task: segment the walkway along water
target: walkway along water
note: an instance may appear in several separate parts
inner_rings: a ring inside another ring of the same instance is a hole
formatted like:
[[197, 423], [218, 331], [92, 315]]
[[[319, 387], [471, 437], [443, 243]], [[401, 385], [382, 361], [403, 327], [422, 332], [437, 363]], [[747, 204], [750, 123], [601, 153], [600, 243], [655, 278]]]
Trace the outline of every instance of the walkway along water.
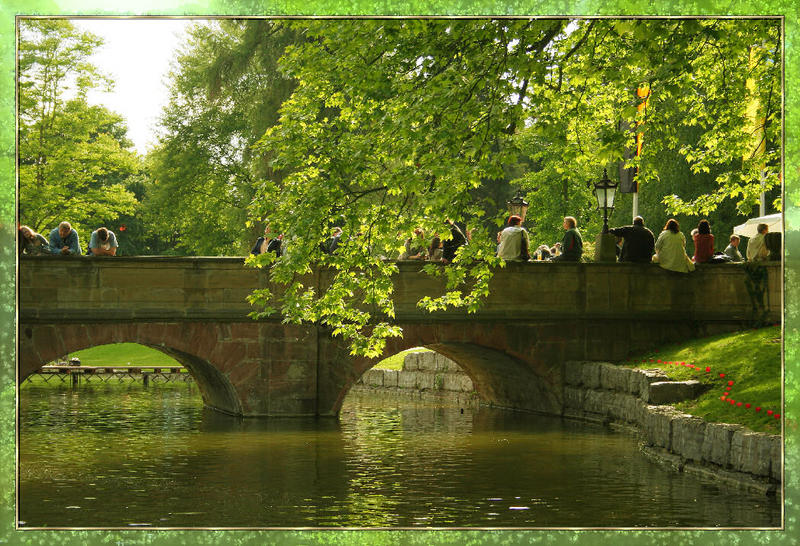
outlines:
[[[675, 470], [760, 494], [773, 495], [779, 490], [781, 482], [782, 453], [780, 436], [754, 432], [743, 426], [710, 422], [681, 412], [669, 405], [699, 396], [702, 387], [698, 381], [672, 381], [660, 370], [637, 370], [600, 362], [568, 361], [563, 364], [564, 390], [563, 417], [629, 428], [639, 435], [645, 455]], [[413, 352], [406, 354], [402, 370], [371, 369], [358, 381], [357, 388], [379, 389], [419, 396], [454, 396], [466, 403], [479, 403], [469, 378], [454, 362], [434, 352]]]

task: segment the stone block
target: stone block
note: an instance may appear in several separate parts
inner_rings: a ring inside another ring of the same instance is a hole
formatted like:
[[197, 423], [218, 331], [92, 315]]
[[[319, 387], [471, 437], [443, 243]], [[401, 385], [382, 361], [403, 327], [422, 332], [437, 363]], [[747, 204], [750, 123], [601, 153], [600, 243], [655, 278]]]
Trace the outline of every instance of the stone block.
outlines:
[[581, 388], [577, 388], [570, 386], [564, 386], [564, 407], [573, 410], [582, 410], [584, 405], [584, 400], [586, 391]]
[[576, 386], [581, 385], [582, 375], [582, 363], [577, 361], [565, 361], [563, 367], [563, 380], [565, 385]]
[[676, 416], [672, 422], [672, 451], [686, 459], [698, 462], [702, 460], [703, 445], [705, 435], [706, 423], [703, 419], [684, 414]]
[[669, 450], [672, 445], [672, 421], [676, 413], [672, 408], [660, 406], [648, 406], [648, 411], [645, 417], [644, 430], [645, 436], [649, 445], [663, 448]]
[[595, 362], [582, 362], [581, 384], [588, 389], [598, 389], [600, 386], [600, 367], [601, 365]]
[[398, 380], [399, 374], [398, 370], [384, 370], [383, 377], [383, 387], [394, 388], [398, 387]]
[[702, 460], [715, 464], [725, 468], [730, 466], [731, 442], [734, 432], [742, 430], [743, 426], [720, 423], [707, 423], [702, 449]]
[[782, 464], [782, 441], [780, 436], [772, 436], [770, 442], [771, 446], [770, 455], [770, 476], [772, 479], [780, 482], [782, 478], [781, 474]]
[[631, 388], [629, 388], [631, 369], [621, 367], [610, 364], [605, 364], [600, 366], [600, 387], [603, 389], [611, 390], [623, 393], [629, 393]]
[[609, 407], [613, 394], [605, 391], [595, 390], [587, 390], [584, 397], [583, 408], [585, 411], [602, 415], [607, 415], [609, 412]]
[[405, 353], [402, 369], [405, 371], [415, 371], [419, 369], [419, 358], [422, 353], [416, 352]]
[[688, 381], [658, 381], [649, 384], [647, 401], [648, 403], [658, 405], [671, 404], [694, 398], [698, 395], [701, 385], [697, 380], [690, 380]]
[[[639, 370], [635, 377], [638, 377], [638, 390], [640, 398], [646, 402], [649, 400], [649, 387], [651, 383], [658, 382], [668, 381], [668, 376], [661, 369], [646, 369], [644, 370]], [[633, 386], [631, 390], [636, 390]]]
[[731, 442], [731, 464], [734, 470], [748, 473], [760, 476], [770, 476], [771, 453], [772, 449], [770, 435], [757, 433], [747, 430], [741, 430], [734, 432]]
[[361, 377], [361, 382], [366, 385], [376, 387], [384, 387], [384, 370], [380, 369], [370, 369]]
[[398, 374], [398, 380], [397, 387], [405, 389], [417, 389], [417, 375], [420, 373], [416, 371], [405, 371], [405, 370]]
[[470, 378], [466, 374], [460, 373], [446, 373], [441, 376], [443, 377], [442, 390], [456, 392], [471, 392], [474, 390], [474, 386]]

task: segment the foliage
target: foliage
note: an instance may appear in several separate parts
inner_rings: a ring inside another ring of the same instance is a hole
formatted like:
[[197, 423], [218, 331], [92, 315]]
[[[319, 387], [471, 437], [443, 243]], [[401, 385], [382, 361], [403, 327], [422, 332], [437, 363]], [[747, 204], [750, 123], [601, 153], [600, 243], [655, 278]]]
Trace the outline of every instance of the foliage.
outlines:
[[114, 220], [119, 214], [132, 212], [136, 203], [135, 196], [125, 188], [124, 181], [138, 170], [138, 157], [129, 149], [132, 144], [126, 137], [127, 127], [120, 116], [102, 107], [89, 105], [86, 101], [86, 92], [94, 86], [111, 83], [86, 60], [102, 42], [90, 33], [79, 32], [66, 20], [44, 19], [21, 19], [20, 25], [19, 96], [19, 176], [21, 221], [39, 231], [54, 227], [61, 221], [68, 220], [86, 237], [89, 229], [95, 229], [97, 218]]
[[[681, 410], [713, 422], [742, 424], [753, 430], [775, 434], [781, 433], [780, 421], [766, 413], [769, 409], [781, 415], [781, 329], [778, 325], [730, 334], [723, 334], [666, 346], [642, 355], [634, 355], [632, 359], [636, 368], [661, 368], [673, 380], [697, 379], [711, 388], [697, 399], [676, 405]], [[724, 403], [720, 398], [724, 393], [729, 381], [734, 381], [729, 398], [751, 404], [751, 408]], [[686, 362], [700, 367], [701, 371], [675, 365], [668, 362]], [[758, 412], [754, 411], [757, 406], [763, 409]], [[707, 366], [711, 372], [704, 371]]]
[[175, 242], [174, 252], [210, 255], [240, 255], [247, 252], [263, 226], [248, 226], [247, 208], [252, 200], [257, 177], [274, 176], [269, 166], [267, 153], [253, 151], [252, 145], [276, 119], [278, 108], [293, 86], [293, 82], [277, 73], [275, 64], [286, 42], [292, 39], [292, 33], [266, 20], [223, 20], [194, 26], [184, 52], [177, 60], [177, 66], [171, 74], [171, 98], [161, 117], [163, 136], [148, 157], [148, 168], [152, 181], [146, 189], [145, 216], [148, 224], [162, 239]]
[[[250, 260], [258, 266], [270, 266], [271, 281], [286, 286], [279, 298], [266, 289], [253, 294], [251, 302], [264, 308], [259, 317], [279, 310], [287, 322], [316, 321], [353, 340], [352, 351], [368, 355], [380, 352], [383, 337], [402, 334], [391, 324], [393, 287], [388, 278], [397, 268], [383, 259], [394, 257], [416, 227], [448, 237], [441, 222], [448, 217], [477, 230], [454, 264], [445, 268], [430, 264], [424, 270], [447, 279], [445, 293], [425, 295], [418, 304], [430, 312], [455, 306], [474, 312], [487, 292], [494, 259], [494, 230], [502, 225], [503, 207], [496, 190], [510, 172], [522, 173], [513, 183], [526, 188], [532, 205], [528, 213], [536, 242], [555, 242], [561, 238], [560, 222], [565, 213], [588, 220], [579, 223], [586, 233], [596, 232], [600, 222], [589, 183], [624, 160], [636, 127], [646, 143], [641, 156], [627, 162], [639, 168], [639, 184], [660, 196], [673, 213], [709, 213], [731, 196], [746, 209], [758, 193], [753, 180], [765, 159], [767, 189], [777, 182], [774, 157], [778, 150], [779, 24], [774, 20], [478, 20], [385, 20], [285, 22], [306, 41], [288, 48], [279, 65], [286, 76], [297, 80], [297, 88], [280, 109], [280, 123], [268, 130], [257, 149], [270, 154], [279, 177], [267, 178], [257, 190], [250, 217], [264, 218], [288, 244], [288, 255], [274, 263], [271, 255]], [[698, 177], [715, 172], [711, 184], [698, 189], [691, 179], [686, 200], [672, 195], [681, 181], [671, 178], [661, 155], [672, 149]], [[335, 256], [324, 255], [318, 250], [333, 224], [343, 227], [348, 241]], [[329, 286], [312, 286], [307, 275], [315, 263], [333, 271]], [[766, 129], [765, 157], [753, 153], [753, 134], [758, 125]], [[646, 109], [639, 113], [633, 93], [645, 83], [652, 92]]]

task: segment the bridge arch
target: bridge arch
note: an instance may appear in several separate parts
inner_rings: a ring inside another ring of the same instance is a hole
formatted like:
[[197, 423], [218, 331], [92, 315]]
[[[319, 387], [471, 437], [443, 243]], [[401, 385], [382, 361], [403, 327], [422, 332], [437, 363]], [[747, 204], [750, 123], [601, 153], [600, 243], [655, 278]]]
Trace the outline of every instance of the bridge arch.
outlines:
[[[94, 324], [67, 324], [59, 326], [26, 326], [20, 334], [20, 381], [39, 370], [42, 366], [66, 354], [93, 347], [116, 343], [136, 343], [158, 350], [182, 364], [193, 377], [200, 391], [205, 405], [216, 410], [237, 415], [242, 415], [242, 406], [236, 389], [225, 373], [207, 359], [198, 355], [185, 336], [175, 336], [169, 341], [165, 340], [166, 325], [137, 325], [114, 323], [98, 323]], [[208, 336], [213, 335], [214, 325], [208, 325]]]
[[405, 325], [403, 338], [390, 340], [380, 358], [370, 359], [352, 357], [352, 376], [342, 384], [331, 412], [338, 414], [345, 396], [360, 377], [384, 358], [408, 349], [421, 346], [441, 354], [458, 364], [471, 379], [478, 395], [482, 401], [495, 406], [551, 414], [560, 414], [562, 410], [561, 364], [548, 364], [545, 359], [535, 357], [537, 341], [535, 336], [525, 336], [526, 347], [518, 347], [518, 352], [511, 352], [509, 348], [508, 329], [503, 327], [501, 332], [491, 332], [487, 325], [474, 325], [462, 324], [457, 327], [442, 325], [436, 327]]

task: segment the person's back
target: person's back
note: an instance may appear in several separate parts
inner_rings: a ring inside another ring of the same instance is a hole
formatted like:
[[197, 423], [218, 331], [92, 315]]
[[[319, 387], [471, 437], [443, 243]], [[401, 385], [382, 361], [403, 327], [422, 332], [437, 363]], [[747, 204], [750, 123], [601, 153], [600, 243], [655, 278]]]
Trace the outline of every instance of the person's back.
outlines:
[[749, 240], [746, 251], [747, 259], [749, 261], [763, 261], [767, 259], [769, 255], [769, 251], [766, 246], [765, 241], [765, 236], [768, 231], [768, 226], [765, 224], [759, 224], [757, 227], [757, 235]]
[[633, 225], [610, 229], [609, 232], [616, 236], [623, 238], [623, 243], [619, 259], [620, 262], [626, 262], [649, 263], [652, 259], [654, 252], [655, 238], [652, 232], [644, 226], [641, 217], [636, 217]]
[[529, 240], [527, 231], [521, 225], [521, 217], [514, 215], [509, 218], [509, 226], [504, 229], [501, 233], [497, 252], [497, 256], [505, 260], [521, 260], [526, 261], [530, 259], [529, 248]]
[[583, 244], [581, 235], [577, 228], [577, 220], [573, 217], [569, 216], [564, 218], [562, 225], [565, 231], [560, 248], [560, 253], [550, 260], [553, 261], [573, 261], [578, 262], [581, 260]]
[[678, 272], [688, 272], [694, 270], [694, 265], [689, 258], [685, 251], [686, 238], [680, 231], [678, 222], [674, 219], [670, 219], [664, 229], [660, 234], [655, 244], [656, 260], [662, 268]]
[[449, 220], [445, 222], [449, 225], [451, 235], [450, 239], [442, 241], [442, 261], [447, 263], [452, 262], [459, 247], [465, 245], [467, 240], [466, 238], [464, 229], [454, 222]]
[[714, 253], [714, 237], [711, 233], [710, 224], [705, 218], [698, 223], [696, 231], [692, 235], [695, 251], [692, 260], [695, 263], [705, 263], [710, 260]]

